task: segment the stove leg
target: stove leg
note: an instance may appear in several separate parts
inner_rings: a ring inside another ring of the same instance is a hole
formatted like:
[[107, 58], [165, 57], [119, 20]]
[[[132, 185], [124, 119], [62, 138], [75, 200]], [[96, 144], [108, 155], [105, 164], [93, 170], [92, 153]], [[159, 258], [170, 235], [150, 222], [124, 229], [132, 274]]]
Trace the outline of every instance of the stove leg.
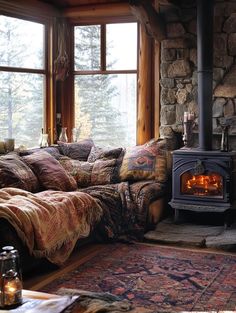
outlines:
[[180, 215], [180, 211], [177, 209], [175, 209], [174, 222], [174, 223], [178, 223]]
[[233, 218], [231, 213], [230, 211], [226, 211], [225, 213], [224, 220], [224, 228], [226, 229], [230, 227], [232, 223], [232, 218]]

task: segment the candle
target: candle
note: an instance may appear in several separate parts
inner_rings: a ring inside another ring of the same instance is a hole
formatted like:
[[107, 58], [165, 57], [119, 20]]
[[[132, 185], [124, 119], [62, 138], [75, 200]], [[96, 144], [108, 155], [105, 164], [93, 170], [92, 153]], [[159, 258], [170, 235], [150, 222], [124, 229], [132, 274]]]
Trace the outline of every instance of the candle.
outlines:
[[188, 120], [188, 112], [184, 112], [184, 122], [187, 122]]
[[17, 276], [15, 277], [6, 277], [6, 275], [3, 279], [3, 291], [2, 289], [3, 297], [3, 303], [1, 303], [5, 306], [10, 306], [20, 304], [22, 299], [22, 285], [21, 281]]

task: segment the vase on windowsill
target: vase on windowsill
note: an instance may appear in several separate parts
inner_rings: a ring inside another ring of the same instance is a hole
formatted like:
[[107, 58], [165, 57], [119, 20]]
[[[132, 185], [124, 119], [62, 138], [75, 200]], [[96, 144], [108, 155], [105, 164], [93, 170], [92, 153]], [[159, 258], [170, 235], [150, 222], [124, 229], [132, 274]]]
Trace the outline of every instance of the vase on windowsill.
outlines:
[[62, 127], [61, 132], [59, 137], [59, 141], [64, 142], [68, 142], [67, 131], [67, 127]]

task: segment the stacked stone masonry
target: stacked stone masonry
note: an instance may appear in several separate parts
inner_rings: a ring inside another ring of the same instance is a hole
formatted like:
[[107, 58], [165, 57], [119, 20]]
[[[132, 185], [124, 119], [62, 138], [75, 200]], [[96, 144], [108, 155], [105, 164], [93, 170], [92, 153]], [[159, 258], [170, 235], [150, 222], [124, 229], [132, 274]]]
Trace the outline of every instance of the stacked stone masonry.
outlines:
[[[165, 17], [167, 24], [167, 38], [161, 42], [161, 63], [160, 67], [161, 79], [161, 136], [171, 136], [173, 131], [182, 132], [183, 128], [183, 120], [184, 110], [195, 114], [195, 128], [196, 134], [198, 129], [197, 75], [197, 50], [196, 17], [197, 13], [196, 8], [195, 1], [180, 0], [180, 6], [173, 7], [166, 5], [161, 5], [161, 10]], [[213, 148], [219, 148], [220, 142], [220, 135], [222, 131], [221, 125], [223, 118], [235, 117], [236, 122], [236, 0], [215, 0], [214, 9], [214, 44], [213, 67], [213, 92], [212, 107], [213, 129]], [[236, 150], [236, 123], [233, 122], [229, 130], [230, 138], [230, 148]], [[195, 144], [197, 146], [197, 135]]]

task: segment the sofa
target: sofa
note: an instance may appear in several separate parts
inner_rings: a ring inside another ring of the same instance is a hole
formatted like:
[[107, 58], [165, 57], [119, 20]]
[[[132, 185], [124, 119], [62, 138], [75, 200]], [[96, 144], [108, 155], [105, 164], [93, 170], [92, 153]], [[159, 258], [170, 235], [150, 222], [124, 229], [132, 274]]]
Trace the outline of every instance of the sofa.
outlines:
[[145, 231], [158, 221], [163, 207], [163, 201], [167, 196], [170, 190], [171, 157], [170, 150], [172, 149], [166, 140], [152, 140], [146, 144], [125, 149], [121, 147], [117, 148], [103, 148], [95, 146], [91, 139], [86, 139], [75, 143], [58, 142], [57, 145], [39, 149], [32, 149], [25, 151], [17, 151], [0, 156], [0, 247], [7, 245], [12, 245], [19, 250], [22, 262], [23, 272], [29, 271], [43, 262], [60, 266], [66, 261], [74, 249], [79, 247], [84, 243], [93, 241], [142, 240]]

